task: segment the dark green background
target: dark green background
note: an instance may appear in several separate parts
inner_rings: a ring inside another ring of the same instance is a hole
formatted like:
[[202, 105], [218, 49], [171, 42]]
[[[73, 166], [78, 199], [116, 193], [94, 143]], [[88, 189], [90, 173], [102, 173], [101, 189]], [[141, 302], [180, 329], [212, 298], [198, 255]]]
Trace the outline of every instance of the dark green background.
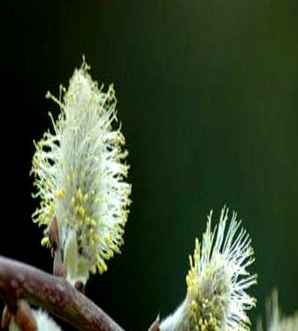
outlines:
[[263, 312], [265, 299], [275, 286], [279, 288], [282, 307], [288, 314], [298, 308], [298, 249], [297, 245], [298, 217], [298, 0], [157, 0], [139, 1], [135, 0], [49, 1], [17, 1], [4, 3], [2, 50], [2, 84], [1, 92], [3, 189], [2, 211], [2, 240], [0, 253], [32, 264], [50, 271], [51, 260], [48, 252], [39, 246], [41, 232], [30, 221], [30, 216], [37, 204], [31, 200], [32, 182], [29, 173], [33, 148], [32, 139], [39, 139], [50, 123], [47, 112], [57, 108], [43, 97], [48, 89], [57, 95], [59, 82], [67, 85], [74, 68], [80, 65], [83, 53], [92, 67], [92, 78], [108, 84], [114, 82], [119, 101], [119, 116], [127, 139], [131, 169], [129, 180], [133, 184], [132, 205], [122, 255], [111, 260], [109, 273], [91, 278], [87, 290], [88, 295], [128, 330], [145, 330], [159, 312], [165, 317], [184, 298], [188, 256], [192, 252], [195, 236], [201, 236], [206, 224], [206, 215], [213, 207], [216, 217], [224, 203], [237, 211], [252, 238], [256, 254], [256, 263], [252, 269], [259, 274], [258, 285], [252, 291], [258, 298], [258, 308], [251, 314], [253, 321]]

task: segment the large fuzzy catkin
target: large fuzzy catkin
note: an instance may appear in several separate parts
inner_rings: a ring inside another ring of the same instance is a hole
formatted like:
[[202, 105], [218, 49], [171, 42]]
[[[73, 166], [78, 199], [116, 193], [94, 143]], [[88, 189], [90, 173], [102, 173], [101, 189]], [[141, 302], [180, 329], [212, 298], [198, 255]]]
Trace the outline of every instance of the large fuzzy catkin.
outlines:
[[107, 268], [106, 262], [116, 253], [120, 252], [119, 248], [123, 243], [124, 228], [128, 214], [129, 196], [132, 188], [125, 180], [128, 170], [128, 165], [124, 162], [128, 152], [123, 149], [125, 139], [120, 128], [114, 129], [112, 124], [117, 121], [115, 90], [111, 84], [106, 91], [91, 79], [88, 66], [84, 60], [82, 66], [74, 71], [67, 90], [61, 88], [62, 96], [58, 99], [48, 93], [47, 96], [55, 101], [60, 106], [60, 113], [56, 122], [51, 115], [53, 127], [53, 132], [46, 132], [41, 140], [35, 144], [36, 150], [33, 159], [32, 171], [35, 177], [36, 192], [33, 196], [40, 198], [40, 206], [33, 215], [33, 220], [44, 227], [44, 234], [43, 243], [48, 244], [49, 228], [52, 221], [56, 217], [59, 230], [59, 236], [65, 270], [67, 279], [73, 284], [77, 281], [86, 282], [90, 272], [104, 272]]
[[187, 288], [186, 298], [177, 310], [160, 324], [160, 331], [215, 331], [248, 330], [250, 322], [248, 317], [245, 311], [255, 306], [255, 299], [251, 297], [246, 293], [246, 289], [256, 282], [256, 275], [250, 275], [246, 268], [254, 262], [252, 246], [250, 238], [244, 229], [239, 230], [240, 222], [237, 221], [235, 212], [230, 223], [227, 227], [228, 215], [228, 209], [223, 207], [218, 225], [212, 232], [211, 225], [212, 211], [208, 217], [207, 227], [203, 237], [201, 245], [197, 239], [196, 242], [194, 253], [190, 258], [190, 269], [186, 278]]

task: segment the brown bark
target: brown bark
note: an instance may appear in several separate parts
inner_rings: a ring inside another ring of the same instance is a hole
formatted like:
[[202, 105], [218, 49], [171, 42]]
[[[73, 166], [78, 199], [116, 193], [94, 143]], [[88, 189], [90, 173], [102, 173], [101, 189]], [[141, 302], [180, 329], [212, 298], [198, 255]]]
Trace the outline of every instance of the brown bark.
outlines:
[[0, 256], [0, 297], [10, 306], [15, 306], [19, 299], [24, 299], [29, 303], [41, 307], [81, 331], [124, 331], [116, 322], [90, 300], [72, 286], [63, 278], [54, 276], [28, 265]]

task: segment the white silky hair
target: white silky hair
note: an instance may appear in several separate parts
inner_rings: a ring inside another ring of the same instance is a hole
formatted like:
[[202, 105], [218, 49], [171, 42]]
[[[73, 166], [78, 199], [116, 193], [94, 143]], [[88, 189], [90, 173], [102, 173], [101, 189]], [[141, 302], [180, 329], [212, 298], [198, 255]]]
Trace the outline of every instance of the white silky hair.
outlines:
[[[62, 331], [62, 330], [52, 318], [44, 311], [39, 309], [40, 310], [32, 310], [33, 315], [36, 321], [37, 327], [37, 331]], [[17, 324], [16, 323], [14, 318], [12, 318], [12, 319], [9, 326], [9, 331], [21, 331]]]
[[188, 331], [189, 329], [189, 325], [187, 316], [188, 312], [187, 304], [186, 299], [185, 299], [180, 306], [176, 309], [174, 313], [170, 315], [160, 323], [160, 331]]

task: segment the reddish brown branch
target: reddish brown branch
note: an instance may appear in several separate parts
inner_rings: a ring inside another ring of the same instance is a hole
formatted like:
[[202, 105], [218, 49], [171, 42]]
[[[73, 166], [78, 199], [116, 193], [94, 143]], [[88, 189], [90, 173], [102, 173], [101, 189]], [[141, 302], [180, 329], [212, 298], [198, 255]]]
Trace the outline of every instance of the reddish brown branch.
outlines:
[[69, 284], [65, 279], [51, 275], [38, 269], [22, 263], [6, 258], [0, 256], [0, 297], [12, 307], [18, 299], [26, 299], [29, 303], [41, 307], [70, 324], [77, 329], [81, 331], [125, 331], [115, 322], [102, 310], [86, 297]]

